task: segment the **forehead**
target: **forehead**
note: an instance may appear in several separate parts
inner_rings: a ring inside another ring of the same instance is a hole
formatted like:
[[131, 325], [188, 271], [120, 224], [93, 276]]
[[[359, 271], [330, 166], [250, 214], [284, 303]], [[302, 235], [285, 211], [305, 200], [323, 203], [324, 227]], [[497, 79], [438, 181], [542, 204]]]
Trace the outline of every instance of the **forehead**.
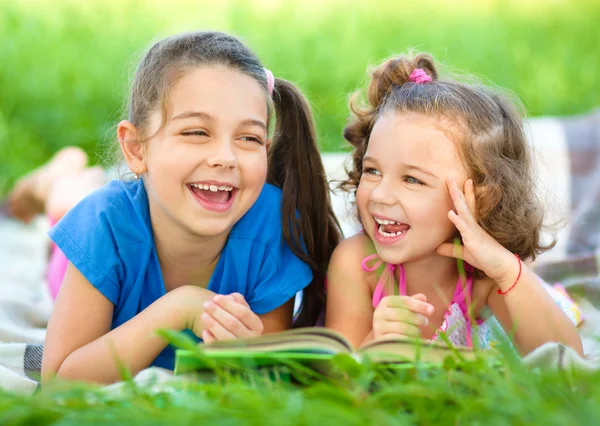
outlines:
[[191, 111], [204, 112], [221, 119], [227, 118], [243, 120], [250, 118], [259, 118], [266, 121], [267, 115], [267, 105], [265, 92], [261, 85], [253, 78], [237, 70], [219, 65], [196, 68], [186, 72], [172, 88], [169, 95], [170, 115], [175, 116], [184, 112]]
[[450, 121], [441, 117], [434, 118], [414, 113], [402, 113], [394, 111], [387, 111], [377, 120], [371, 133], [366, 155], [373, 157], [379, 162], [390, 163], [406, 163], [430, 166], [435, 165], [447, 167], [460, 164], [455, 142], [452, 140], [454, 127]]

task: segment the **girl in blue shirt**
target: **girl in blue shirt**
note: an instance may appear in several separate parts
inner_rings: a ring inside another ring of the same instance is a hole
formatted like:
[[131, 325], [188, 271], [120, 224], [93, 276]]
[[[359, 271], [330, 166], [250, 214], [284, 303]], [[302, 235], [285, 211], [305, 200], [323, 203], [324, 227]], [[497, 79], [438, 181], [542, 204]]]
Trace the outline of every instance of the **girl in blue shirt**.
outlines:
[[[135, 179], [129, 182], [113, 181], [84, 199], [68, 212], [49, 233], [69, 262], [47, 330], [42, 370], [44, 380], [54, 377], [108, 383], [120, 380], [118, 363], [126, 365], [134, 374], [151, 365], [173, 369], [174, 351], [155, 332], [159, 329], [189, 330], [206, 342], [249, 337], [291, 328], [294, 295], [303, 289], [303, 304], [295, 325], [301, 326], [314, 324], [323, 306], [324, 267], [341, 235], [332, 211], [324, 172], [317, 146], [312, 116], [306, 100], [293, 85], [272, 75], [246, 46], [231, 36], [214, 32], [199, 32], [175, 36], [158, 42], [146, 53], [136, 72], [129, 101], [128, 119], [119, 123], [117, 133], [121, 152]], [[268, 134], [274, 114], [276, 118], [273, 137]]]

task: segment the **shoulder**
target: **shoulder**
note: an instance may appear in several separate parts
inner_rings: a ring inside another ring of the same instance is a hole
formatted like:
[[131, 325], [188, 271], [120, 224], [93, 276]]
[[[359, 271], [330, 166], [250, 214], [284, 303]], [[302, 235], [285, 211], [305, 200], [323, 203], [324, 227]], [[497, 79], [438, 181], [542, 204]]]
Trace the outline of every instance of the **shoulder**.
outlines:
[[95, 191], [83, 200], [76, 206], [92, 207], [98, 210], [110, 212], [113, 211], [118, 211], [122, 213], [122, 208], [127, 211], [140, 209], [147, 210], [147, 197], [143, 182], [139, 180], [128, 182], [117, 180], [113, 180], [101, 188]]
[[335, 285], [336, 278], [347, 279], [362, 281], [370, 285], [371, 278], [369, 273], [363, 270], [362, 263], [365, 258], [373, 253], [371, 240], [363, 233], [359, 233], [342, 241], [335, 249], [331, 258], [328, 270], [328, 275], [333, 280], [328, 279], [328, 287], [331, 282]]
[[143, 183], [141, 180], [129, 182], [118, 180], [113, 180], [102, 187], [96, 190], [77, 203], [65, 216], [69, 221], [79, 218], [107, 217], [119, 217], [126, 219], [126, 215], [131, 214], [135, 211], [140, 211], [140, 213], [148, 212], [148, 208], [147, 197]]
[[129, 282], [126, 278], [136, 277], [142, 271], [151, 250], [152, 236], [146, 193], [142, 181], [127, 182], [113, 181], [94, 192], [80, 202], [63, 217], [49, 232], [51, 238], [64, 254], [67, 259], [78, 269], [85, 278], [116, 305], [121, 287], [124, 282]]
[[334, 260], [342, 265], [347, 266], [358, 263], [360, 269], [360, 264], [364, 258], [371, 254], [368, 248], [373, 245], [368, 236], [361, 232], [343, 240], [335, 249], [332, 255], [332, 260]]
[[116, 253], [126, 246], [142, 242], [146, 243], [151, 237], [149, 212], [146, 193], [142, 181], [127, 182], [114, 180], [90, 194], [75, 206], [50, 230], [49, 235], [67, 256], [70, 262], [77, 253], [78, 257], [87, 258], [92, 256], [95, 262], [99, 262], [103, 257], [109, 257], [109, 253]]

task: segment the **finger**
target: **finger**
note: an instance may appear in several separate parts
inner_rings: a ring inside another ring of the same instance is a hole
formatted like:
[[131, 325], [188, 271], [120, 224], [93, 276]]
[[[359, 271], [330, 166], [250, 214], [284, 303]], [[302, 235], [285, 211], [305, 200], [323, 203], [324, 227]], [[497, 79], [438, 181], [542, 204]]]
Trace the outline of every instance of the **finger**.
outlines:
[[212, 333], [208, 330], [204, 330], [202, 333], [202, 336], [201, 336], [205, 344], [209, 344], [215, 342], [216, 340], [216, 339]]
[[250, 307], [247, 302], [243, 295], [242, 295], [239, 293], [233, 293], [229, 295], [229, 296], [233, 298], [234, 301], [243, 305], [249, 308]]
[[476, 223], [473, 216], [471, 209], [470, 209], [464, 194], [460, 189], [457, 184], [454, 178], [448, 178], [447, 183], [451, 198], [456, 209], [456, 213], [464, 220], [469, 224]]
[[448, 213], [448, 218], [455, 226], [460, 233], [463, 238], [463, 240], [467, 237], [473, 232], [472, 229], [463, 216], [459, 216], [458, 214], [451, 210]]
[[[258, 334], [262, 334], [262, 320], [253, 312], [252, 312], [247, 303], [241, 304], [234, 300], [235, 295], [226, 296], [218, 295], [213, 298], [214, 303], [233, 316], [247, 328], [248, 330], [257, 332]], [[244, 298], [240, 294], [239, 297]]]
[[472, 179], [468, 179], [465, 183], [465, 196], [468, 206], [472, 213], [474, 218], [476, 219], [476, 204], [474, 192], [474, 184]]
[[463, 245], [452, 243], [442, 243], [436, 250], [437, 253], [443, 256], [460, 259], [464, 260], [465, 249]]
[[427, 316], [433, 313], [434, 309], [433, 305], [424, 301], [407, 296], [387, 296], [382, 299], [380, 304], [382, 307], [399, 308], [403, 308], [418, 313], [420, 313]]
[[[238, 318], [215, 303], [210, 301], [204, 303], [205, 314], [209, 314], [215, 321], [218, 324], [236, 337], [249, 337], [251, 334], [251, 330], [246, 327]], [[235, 302], [230, 302], [239, 306], [241, 306]], [[214, 325], [208, 329], [213, 329]]]
[[412, 296], [411, 297], [415, 298], [424, 302], [427, 302], [427, 299], [425, 295], [421, 293], [419, 293]]
[[[226, 340], [234, 340], [238, 337], [228, 330], [221, 324], [219, 322], [215, 321], [213, 325], [207, 330], [214, 336], [215, 340], [221, 341]], [[203, 316], [205, 315], [207, 314], [203, 314]]]
[[398, 308], [388, 308], [374, 314], [374, 321], [383, 321], [402, 322], [407, 323], [418, 326], [426, 326], [429, 322], [427, 316], [406, 309]]
[[412, 324], [399, 322], [386, 322], [379, 325], [375, 331], [376, 335], [380, 336], [390, 334], [395, 334], [404, 336], [419, 337], [421, 332], [419, 327]]

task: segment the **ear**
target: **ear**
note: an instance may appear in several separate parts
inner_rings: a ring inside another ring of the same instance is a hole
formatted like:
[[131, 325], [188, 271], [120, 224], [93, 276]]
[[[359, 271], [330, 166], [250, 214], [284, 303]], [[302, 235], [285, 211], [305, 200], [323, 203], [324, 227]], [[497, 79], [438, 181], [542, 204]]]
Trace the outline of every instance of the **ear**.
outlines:
[[477, 211], [475, 215], [478, 221], [484, 219], [500, 202], [502, 198], [502, 191], [498, 185], [494, 184], [489, 184], [487, 185], [479, 185], [474, 187], [474, 192]]
[[143, 143], [139, 142], [139, 138], [140, 134], [136, 126], [126, 120], [124, 120], [119, 123], [117, 130], [117, 134], [121, 150], [130, 170], [137, 175], [141, 175], [147, 171], [147, 168], [144, 156], [145, 152]]
[[271, 146], [271, 144], [272, 142], [270, 138], [268, 140], [267, 138], [266, 145], [266, 152], [269, 153]]

